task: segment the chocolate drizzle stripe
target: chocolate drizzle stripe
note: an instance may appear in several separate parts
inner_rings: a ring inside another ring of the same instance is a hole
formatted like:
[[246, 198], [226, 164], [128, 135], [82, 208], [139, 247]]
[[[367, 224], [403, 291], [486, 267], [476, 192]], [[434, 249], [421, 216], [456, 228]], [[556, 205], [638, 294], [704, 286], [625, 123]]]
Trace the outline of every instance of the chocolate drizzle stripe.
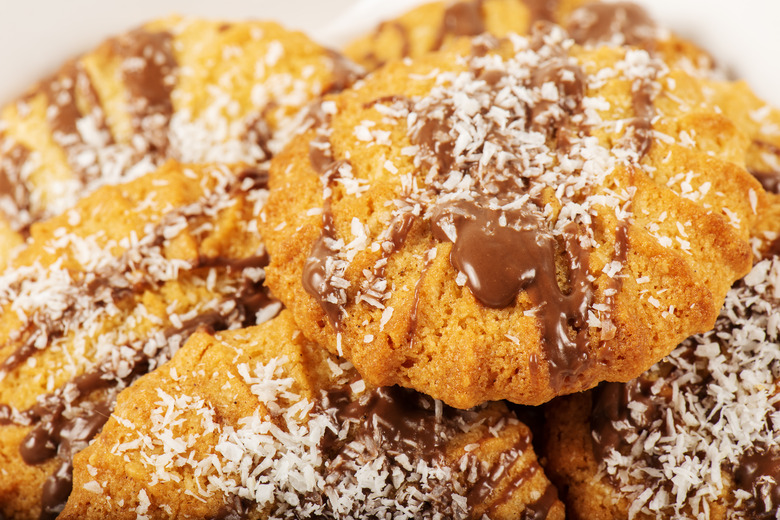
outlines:
[[15, 214], [7, 215], [13, 228], [18, 231], [26, 228], [31, 211], [31, 195], [24, 178], [23, 171], [32, 151], [22, 144], [11, 139], [0, 131], [0, 199], [10, 199], [10, 206], [16, 209]]
[[575, 42], [581, 45], [595, 45], [601, 43], [612, 42], [615, 38], [619, 39], [621, 44], [633, 46], [642, 46], [652, 51], [657, 28], [655, 23], [646, 11], [640, 6], [631, 2], [593, 2], [578, 8], [570, 15], [567, 30], [569, 34]]
[[398, 21], [392, 20], [380, 22], [371, 35], [371, 42], [369, 46], [369, 50], [362, 55], [362, 61], [370, 63], [371, 69], [379, 68], [387, 62], [377, 55], [376, 50], [379, 45], [379, 41], [382, 35], [386, 33], [388, 28], [396, 32], [401, 39], [400, 56], [405, 57], [410, 56], [411, 50], [411, 41], [406, 26]]
[[341, 53], [326, 48], [326, 53], [332, 66], [332, 77], [331, 84], [320, 94], [337, 93], [352, 85], [359, 79], [362, 73], [358, 67], [357, 67]]
[[522, 0], [522, 3], [525, 5], [529, 12], [530, 27], [539, 22], [556, 22], [556, 11], [560, 0]]
[[548, 484], [543, 493], [537, 500], [527, 505], [521, 517], [521, 520], [545, 520], [548, 516], [551, 509], [558, 501], [558, 491], [555, 486]]
[[475, 36], [483, 33], [486, 29], [484, 22], [483, 6], [484, 0], [469, 0], [455, 3], [447, 7], [443, 13], [442, 22], [431, 46], [431, 50], [439, 50], [443, 44], [446, 36]]
[[[82, 184], [86, 184], [101, 174], [93, 146], [98, 145], [105, 146], [114, 141], [107, 126], [100, 101], [89, 75], [79, 61], [69, 63], [53, 78], [44, 83], [43, 90], [48, 100], [47, 119], [54, 141], [63, 149], [69, 166], [79, 177]], [[90, 137], [101, 140], [100, 143], [87, 143], [78, 124], [84, 117], [89, 117], [92, 128], [98, 134]], [[78, 105], [83, 104], [86, 110], [82, 112]]]
[[[770, 452], [762, 452], [756, 451], [742, 456], [734, 472], [734, 479], [737, 487], [751, 494], [750, 505], [752, 512], [762, 519], [768, 520], [775, 517], [777, 509], [780, 505], [780, 453], [774, 450]], [[770, 508], [768, 510], [765, 498], [769, 499]]]
[[165, 155], [168, 145], [168, 136], [167, 129], [173, 110], [171, 94], [175, 84], [178, 65], [173, 50], [173, 36], [167, 32], [153, 32], [142, 29], [137, 29], [119, 37], [112, 41], [113, 52], [122, 60], [120, 67], [122, 78], [128, 94], [127, 105], [133, 130], [137, 136], [143, 136], [149, 151], [154, 154]]
[[[349, 162], [345, 160], [335, 160], [333, 156], [332, 147], [329, 137], [323, 133], [322, 127], [317, 137], [311, 141], [309, 155], [311, 166], [320, 177], [325, 191], [323, 196], [322, 231], [319, 238], [315, 242], [303, 268], [302, 281], [304, 289], [315, 298], [327, 316], [330, 324], [336, 331], [341, 329], [341, 310], [340, 306], [343, 300], [343, 290], [334, 286], [332, 282], [334, 263], [337, 258], [337, 252], [333, 250], [331, 244], [336, 240], [336, 232], [333, 212], [331, 206], [331, 188], [340, 175], [339, 171], [342, 167], [349, 166]], [[330, 118], [319, 124], [325, 126]]]

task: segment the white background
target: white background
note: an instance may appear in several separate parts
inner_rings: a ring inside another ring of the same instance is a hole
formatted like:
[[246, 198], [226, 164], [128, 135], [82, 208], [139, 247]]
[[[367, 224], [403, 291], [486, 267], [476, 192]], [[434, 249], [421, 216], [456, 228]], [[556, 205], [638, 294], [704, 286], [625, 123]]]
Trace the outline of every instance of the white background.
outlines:
[[[65, 59], [88, 50], [110, 35], [127, 30], [148, 19], [175, 13], [238, 19], [246, 18], [275, 19], [290, 27], [304, 30], [320, 41], [337, 48], [351, 37], [367, 31], [383, 18], [400, 12], [421, 0], [137, 0], [121, 3], [109, 0], [0, 0], [0, 104], [13, 99], [38, 79], [55, 70]], [[736, 77], [747, 79], [761, 96], [780, 107], [780, 0], [639, 0], [659, 22], [710, 50], [720, 63]]]

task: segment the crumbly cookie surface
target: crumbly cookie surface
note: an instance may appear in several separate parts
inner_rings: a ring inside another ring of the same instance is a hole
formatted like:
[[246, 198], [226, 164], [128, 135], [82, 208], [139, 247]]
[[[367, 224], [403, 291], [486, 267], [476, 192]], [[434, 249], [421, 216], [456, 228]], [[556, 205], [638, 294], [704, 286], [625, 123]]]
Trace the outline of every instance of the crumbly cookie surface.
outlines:
[[588, 393], [555, 400], [548, 409], [548, 466], [557, 484], [568, 490], [567, 507], [577, 517], [598, 519], [603, 518], [775, 518], [780, 510], [780, 448], [777, 424], [777, 370], [780, 352], [780, 256], [770, 256], [756, 264], [752, 271], [730, 291], [714, 329], [685, 341], [671, 355], [638, 378], [626, 384], [610, 383]]
[[353, 81], [357, 70], [340, 55], [318, 45], [300, 32], [289, 31], [272, 22], [229, 22], [173, 17], [151, 22], [132, 31], [110, 39], [92, 51], [72, 61], [0, 112], [0, 186], [9, 185], [0, 195], [0, 212], [10, 227], [24, 235], [30, 223], [60, 213], [97, 186], [130, 180], [153, 170], [169, 158], [184, 162], [263, 163], [277, 149], [298, 109], [325, 92], [339, 90]]
[[368, 387], [351, 366], [305, 340], [287, 311], [258, 327], [209, 335], [195, 333], [167, 365], [144, 377], [120, 395], [114, 413], [94, 443], [75, 457], [74, 492], [61, 518], [135, 518], [138, 513], [148, 518], [230, 518], [234, 517], [257, 518], [563, 518], [563, 509], [529, 445], [529, 432], [502, 404], [494, 403], [469, 411], [454, 410], [409, 389]]
[[266, 238], [271, 256], [269, 285], [295, 316], [305, 334], [350, 359], [372, 385], [403, 384], [463, 408], [494, 398], [535, 405], [558, 395], [591, 387], [601, 380], [629, 380], [653, 364], [689, 334], [708, 330], [731, 283], [748, 271], [751, 261], [746, 239], [764, 190], [741, 166], [747, 141], [732, 124], [705, 105], [697, 78], [652, 58], [646, 51], [625, 47], [583, 48], [573, 43], [560, 28], [548, 26], [528, 38], [514, 37], [497, 43], [489, 37], [409, 63], [389, 64], [350, 91], [324, 102], [308, 130], [272, 162]]
[[72, 456], [85, 447], [100, 430], [114, 406], [116, 395], [140, 376], [166, 362], [199, 325], [219, 329], [251, 325], [278, 311], [279, 303], [272, 304], [262, 285], [267, 256], [257, 231], [259, 213], [267, 195], [266, 174], [251, 169], [216, 166], [185, 166], [171, 161], [152, 174], [126, 184], [102, 187], [62, 215], [33, 225], [29, 243], [0, 277], [0, 513], [9, 518], [55, 518], [70, 493]]

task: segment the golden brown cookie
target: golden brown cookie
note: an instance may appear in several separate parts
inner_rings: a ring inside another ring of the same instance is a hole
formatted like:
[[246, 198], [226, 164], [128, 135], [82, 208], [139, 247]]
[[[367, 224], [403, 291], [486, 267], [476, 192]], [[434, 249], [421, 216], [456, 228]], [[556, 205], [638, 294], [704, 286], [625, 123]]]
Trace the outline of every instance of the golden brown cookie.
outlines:
[[627, 47], [584, 48], [572, 43], [561, 29], [550, 25], [526, 39], [515, 36], [500, 42], [483, 38], [409, 63], [393, 62], [351, 89], [322, 103], [311, 129], [294, 140], [272, 163], [267, 225], [263, 229], [272, 260], [267, 283], [291, 310], [305, 335], [350, 360], [371, 384], [410, 386], [460, 408], [499, 398], [530, 405], [591, 387], [601, 380], [629, 380], [659, 360], [690, 334], [710, 329], [730, 284], [748, 271], [751, 263], [747, 237], [764, 190], [741, 166], [747, 144], [733, 124], [706, 104], [697, 78], [651, 57], [646, 51]]
[[747, 168], [760, 181], [767, 191], [780, 194], [780, 109], [773, 107], [758, 97], [744, 81], [727, 82], [714, 80], [703, 89], [706, 96], [750, 138], [750, 145], [746, 159]]
[[110, 415], [118, 393], [136, 379], [167, 361], [197, 327], [206, 327], [218, 330], [255, 324], [278, 311], [279, 303], [272, 303], [262, 286], [267, 257], [256, 228], [266, 195], [266, 174], [250, 169], [219, 166], [186, 166], [170, 161], [155, 172], [129, 183], [102, 187], [62, 215], [33, 225], [29, 243], [0, 277], [0, 514], [8, 518], [55, 518], [70, 493], [72, 456], [92, 441]]
[[109, 40], [68, 64], [0, 112], [0, 187], [9, 186], [0, 197], [0, 208], [13, 229], [23, 231], [34, 221], [58, 214], [95, 187], [134, 178], [153, 170], [170, 157], [183, 162], [263, 163], [276, 150], [297, 110], [323, 93], [343, 88], [355, 79], [355, 70], [343, 57], [309, 40], [303, 33], [289, 31], [272, 22], [229, 22], [173, 17], [155, 21]]
[[547, 465], [560, 489], [567, 489], [565, 500], [571, 517], [594, 519], [706, 518], [711, 519], [774, 519], [780, 510], [780, 446], [778, 439], [777, 409], [780, 356], [780, 255], [763, 259], [730, 291], [714, 330], [687, 339], [669, 357], [629, 383], [608, 383], [590, 392], [555, 400], [548, 406]]
[[287, 310], [276, 318], [258, 327], [214, 334], [195, 333], [167, 365], [144, 377], [120, 395], [114, 413], [94, 443], [75, 457], [74, 490], [61, 518], [195, 518], [493, 518], [534, 518], [563, 519], [564, 512], [555, 489], [548, 483], [530, 445], [530, 432], [500, 402], [467, 411], [454, 410], [416, 392], [398, 388], [368, 387], [351, 366], [305, 340]]
[[485, 33], [498, 37], [504, 37], [511, 33], [528, 34], [535, 23], [555, 23], [566, 27], [573, 39], [580, 45], [601, 45], [605, 44], [640, 46], [663, 57], [667, 62], [700, 70], [713, 69], [713, 62], [709, 55], [693, 44], [658, 26], [647, 12], [639, 5], [629, 2], [602, 2], [594, 0], [449, 0], [426, 3], [394, 19], [382, 22], [372, 32], [353, 41], [344, 49], [346, 55], [370, 71], [386, 63], [404, 58], [417, 58], [429, 52], [444, 48], [459, 37], [472, 37]]

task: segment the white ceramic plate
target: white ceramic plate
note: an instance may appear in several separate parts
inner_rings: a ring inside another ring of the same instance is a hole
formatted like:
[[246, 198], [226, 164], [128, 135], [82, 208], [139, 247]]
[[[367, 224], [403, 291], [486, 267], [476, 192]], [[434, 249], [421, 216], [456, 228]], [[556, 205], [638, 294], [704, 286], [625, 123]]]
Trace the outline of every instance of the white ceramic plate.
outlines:
[[[174, 13], [229, 18], [258, 18], [275, 19], [290, 27], [302, 29], [324, 43], [337, 47], [350, 38], [372, 28], [379, 21], [402, 11], [422, 0], [135, 0], [131, 3], [100, 0], [0, 0], [0, 104], [12, 99], [38, 79], [53, 71], [66, 59], [91, 48], [105, 38], [133, 27], [148, 19]], [[638, 0], [664, 25], [707, 48], [733, 76], [747, 79], [762, 97], [780, 107], [780, 0]]]

